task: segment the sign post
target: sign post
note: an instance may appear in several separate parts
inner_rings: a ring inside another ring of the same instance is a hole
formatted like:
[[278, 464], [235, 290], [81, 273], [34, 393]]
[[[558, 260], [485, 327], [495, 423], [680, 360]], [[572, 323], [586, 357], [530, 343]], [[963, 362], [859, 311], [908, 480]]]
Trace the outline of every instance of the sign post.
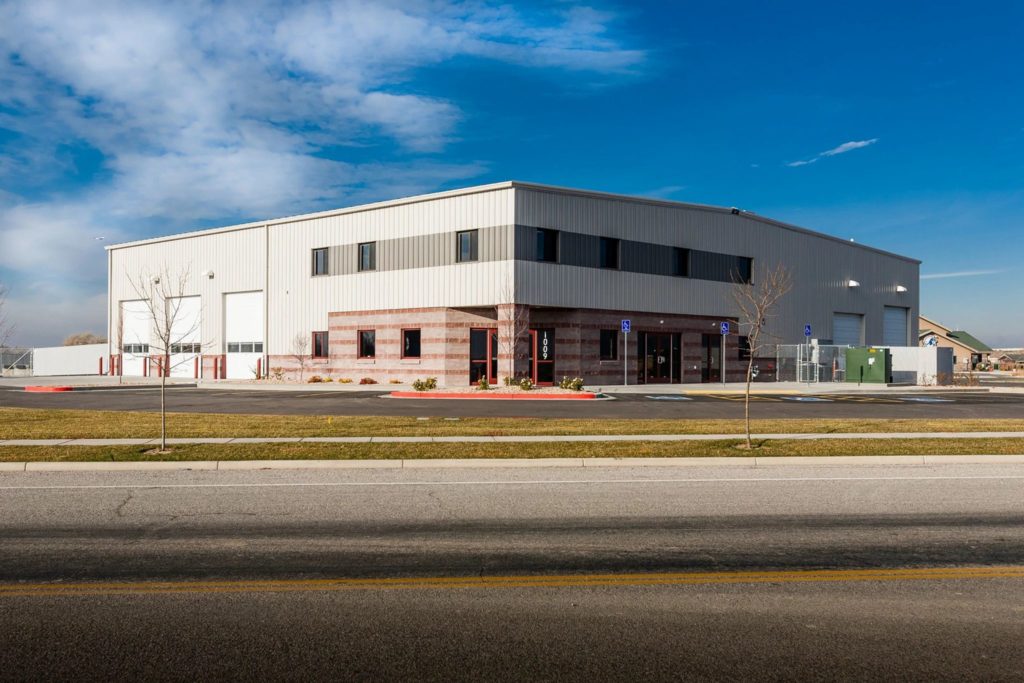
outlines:
[[812, 333], [812, 329], [811, 324], [807, 323], [804, 327], [805, 345], [807, 362], [806, 360], [805, 371], [807, 375], [807, 382], [809, 386], [811, 382], [810, 368], [811, 364], [811, 351], [810, 340]]
[[628, 335], [631, 330], [631, 320], [627, 319], [621, 320], [621, 330], [624, 336], [623, 354], [624, 372], [624, 385], [628, 385]]
[[727, 337], [730, 332], [730, 324], [727, 320], [720, 323], [720, 330], [722, 335], [721, 348], [721, 380], [724, 388], [726, 381], [725, 364], [726, 366], [726, 343]]

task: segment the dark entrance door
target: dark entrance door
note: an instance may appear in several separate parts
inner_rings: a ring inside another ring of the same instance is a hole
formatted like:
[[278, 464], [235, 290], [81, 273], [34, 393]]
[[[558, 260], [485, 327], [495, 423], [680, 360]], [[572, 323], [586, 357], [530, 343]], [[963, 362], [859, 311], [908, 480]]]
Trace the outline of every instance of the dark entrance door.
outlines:
[[655, 334], [647, 333], [645, 337], [645, 349], [644, 366], [646, 383], [668, 383], [672, 381], [673, 352], [671, 334]]
[[477, 384], [481, 378], [487, 378], [488, 383], [497, 384], [498, 342], [497, 329], [475, 328], [470, 330], [470, 384]]
[[721, 381], [721, 336], [712, 334], [702, 334], [701, 351], [701, 374], [702, 382], [716, 382]]
[[531, 378], [534, 383], [539, 386], [546, 386], [554, 384], [555, 331], [552, 327], [530, 330], [531, 341], [530, 346], [530, 356]]

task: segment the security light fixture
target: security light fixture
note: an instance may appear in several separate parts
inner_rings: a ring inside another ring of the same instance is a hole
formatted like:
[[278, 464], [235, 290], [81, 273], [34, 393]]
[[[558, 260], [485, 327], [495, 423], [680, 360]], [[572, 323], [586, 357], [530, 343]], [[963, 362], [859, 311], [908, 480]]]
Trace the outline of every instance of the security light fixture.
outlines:
[[897, 285], [896, 288], [896, 292], [902, 293], [908, 291], [907, 287], [906, 287], [902, 285]]
[[847, 284], [849, 288], [855, 288], [860, 286], [860, 282], [855, 280], [851, 279], [850, 279]]
[[740, 213], [740, 209], [736, 207], [731, 207], [730, 211], [732, 215], [737, 215]]
[[203, 273], [204, 276], [210, 279], [214, 279], [214, 273], [212, 270], [208, 270]]

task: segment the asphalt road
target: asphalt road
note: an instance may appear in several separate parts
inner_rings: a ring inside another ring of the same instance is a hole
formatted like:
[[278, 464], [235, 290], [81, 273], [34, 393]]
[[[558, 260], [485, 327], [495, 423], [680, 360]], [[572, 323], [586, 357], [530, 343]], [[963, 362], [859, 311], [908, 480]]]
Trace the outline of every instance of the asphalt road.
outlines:
[[[1024, 465], [948, 465], [928, 467], [817, 466], [551, 469], [347, 470], [235, 472], [11, 473], [0, 477], [0, 678], [153, 679], [238, 678], [395, 680], [600, 679], [1024, 679]], [[1013, 567], [1016, 575], [985, 579], [977, 571], [996, 572]], [[836, 570], [811, 582], [796, 579], [813, 570]], [[737, 572], [767, 572], [761, 582]], [[935, 567], [951, 573], [934, 579]]]
[[[611, 394], [616, 400], [580, 401], [483, 401], [420, 399], [393, 399], [375, 392], [301, 392], [223, 390], [176, 387], [168, 389], [168, 407], [175, 412], [266, 414], [488, 417], [634, 418], [684, 419], [741, 418], [743, 414], [742, 396], [733, 394], [683, 396], [660, 394]], [[763, 418], [1024, 418], [1024, 394], [944, 392], [904, 393], [801, 396], [755, 395], [752, 416]], [[39, 408], [63, 408], [158, 411], [160, 393], [154, 388], [109, 389], [60, 393], [29, 393], [13, 387], [0, 387], [0, 406]]]

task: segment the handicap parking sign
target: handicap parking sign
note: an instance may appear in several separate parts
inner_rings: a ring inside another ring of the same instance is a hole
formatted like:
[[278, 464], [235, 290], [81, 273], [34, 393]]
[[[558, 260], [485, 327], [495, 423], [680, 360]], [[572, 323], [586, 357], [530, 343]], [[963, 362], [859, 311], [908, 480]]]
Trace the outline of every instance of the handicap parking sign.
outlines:
[[721, 322], [720, 327], [722, 335], [728, 335], [730, 332], [730, 323], [727, 321]]
[[631, 330], [631, 320], [626, 319], [621, 321], [621, 329], [623, 333], [629, 333]]
[[804, 329], [804, 337], [808, 337], [812, 336], [812, 328], [810, 324], [805, 324]]

